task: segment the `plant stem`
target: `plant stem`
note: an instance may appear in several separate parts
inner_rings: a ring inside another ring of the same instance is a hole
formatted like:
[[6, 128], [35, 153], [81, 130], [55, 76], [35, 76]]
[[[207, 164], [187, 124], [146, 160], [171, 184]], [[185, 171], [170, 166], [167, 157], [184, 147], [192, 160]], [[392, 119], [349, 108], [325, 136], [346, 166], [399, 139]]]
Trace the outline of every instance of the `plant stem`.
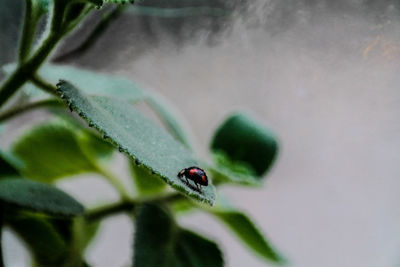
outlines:
[[12, 118], [18, 115], [20, 115], [28, 111], [42, 107], [63, 106], [62, 102], [56, 99], [45, 99], [47, 100], [43, 100], [26, 104], [26, 105], [13, 108], [6, 111], [0, 114], [0, 122], [2, 122]]
[[25, 0], [25, 15], [23, 24], [23, 28], [20, 42], [19, 53], [19, 64], [23, 63], [26, 58], [28, 57], [31, 45], [33, 40], [34, 34], [36, 27], [36, 21], [37, 21], [33, 16], [33, 5], [32, 0]]
[[103, 207], [98, 208], [88, 211], [85, 215], [85, 219], [88, 221], [95, 221], [112, 215], [117, 213], [124, 212], [133, 211], [137, 206], [139, 204], [133, 201], [122, 201], [124, 202], [120, 202], [107, 205]]
[[53, 95], [58, 96], [56, 92], [56, 87], [52, 84], [48, 82], [38, 75], [37, 74], [32, 76], [30, 80], [30, 81], [39, 88], [48, 93]]
[[130, 201], [131, 198], [125, 187], [116, 176], [101, 166], [96, 162], [93, 161], [92, 163], [94, 164], [100, 174], [102, 174], [105, 179], [118, 191], [122, 200], [126, 201]]
[[74, 49], [58, 56], [51, 61], [56, 62], [60, 62], [65, 61], [69, 59], [78, 57], [85, 53], [102, 35], [108, 27], [115, 19], [119, 17], [123, 10], [126, 6], [120, 5], [114, 9], [106, 14], [89, 35], [84, 42]]

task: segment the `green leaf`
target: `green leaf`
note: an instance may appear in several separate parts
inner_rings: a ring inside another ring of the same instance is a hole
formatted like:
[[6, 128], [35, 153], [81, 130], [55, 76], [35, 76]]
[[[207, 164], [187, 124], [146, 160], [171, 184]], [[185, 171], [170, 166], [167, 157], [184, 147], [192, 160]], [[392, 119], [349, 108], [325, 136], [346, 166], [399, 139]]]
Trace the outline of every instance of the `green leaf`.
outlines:
[[94, 162], [99, 160], [110, 154], [113, 150], [111, 146], [89, 132], [63, 120], [58, 119], [35, 126], [35, 127], [24, 135], [13, 145], [12, 152], [25, 164], [21, 170], [24, 175], [29, 178], [44, 182], [54, 182], [56, 179], [85, 172], [95, 172], [98, 170]]
[[[274, 134], [268, 129], [263, 126], [259, 123], [248, 116], [243, 114], [236, 114], [229, 117], [217, 130], [211, 142], [211, 150], [214, 154], [222, 155], [226, 158], [222, 162], [217, 160], [217, 164], [226, 163], [222, 166], [229, 169], [234, 173], [238, 173], [238, 170], [232, 167], [239, 164], [241, 169], [248, 169], [246, 172], [255, 174], [255, 177], [261, 178], [273, 164], [278, 152], [278, 143]], [[239, 174], [244, 172], [240, 171]]]
[[184, 168], [198, 165], [191, 152], [187, 150], [184, 146], [175, 140], [161, 128], [145, 117], [128, 103], [119, 99], [85, 95], [79, 91], [72, 85], [65, 81], [61, 81], [58, 85], [58, 92], [68, 105], [92, 126], [98, 130], [105, 138], [118, 147], [120, 151], [125, 153], [134, 159], [136, 164], [142, 165], [146, 168], [153, 172], [174, 188], [198, 200], [206, 202], [212, 206], [215, 201], [215, 191], [212, 183], [198, 191], [194, 185], [189, 185], [185, 182], [177, 177], [177, 173]]
[[[38, 74], [52, 84], [56, 84], [61, 77], [67, 80], [73, 80], [78, 87], [82, 87], [84, 89], [85, 93], [103, 96], [111, 96], [133, 102], [143, 99], [145, 97], [145, 93], [134, 83], [126, 78], [87, 70], [66, 65], [45, 64], [39, 69]], [[41, 90], [37, 89], [37, 87], [31, 84], [26, 84], [22, 90], [32, 97], [44, 97], [47, 95]], [[16, 64], [10, 64], [3, 67], [4, 72], [8, 74], [12, 73], [16, 67]]]
[[92, 222], [90, 222], [86, 220], [82, 217], [78, 217], [74, 219], [73, 230], [73, 237], [74, 235], [73, 245], [76, 250], [83, 254], [85, 250], [91, 242], [96, 235], [98, 231], [100, 225], [100, 221]]
[[84, 212], [83, 206], [70, 196], [62, 191], [52, 186], [38, 182], [22, 179], [12, 179], [6, 178], [1, 180], [0, 181], [0, 201], [10, 205], [14, 205], [26, 210], [30, 210], [47, 214], [52, 215], [69, 217], [78, 215]]
[[192, 147], [188, 135], [184, 129], [176, 119], [177, 115], [169, 108], [163, 102], [160, 95], [151, 94], [153, 95], [146, 97], [145, 101], [157, 114], [157, 115], [162, 121], [171, 135], [172, 135], [189, 149]]
[[0, 151], [0, 177], [9, 176], [18, 176], [19, 174], [17, 170], [10, 162], [7, 158], [6, 154]]
[[205, 266], [210, 267], [220, 267], [224, 266], [223, 255], [216, 243], [213, 242], [191, 231], [183, 229], [179, 230], [176, 236], [175, 251], [175, 263], [171, 266], [175, 266], [186, 267], [188, 266], [197, 267]]
[[152, 267], [158, 267], [169, 266], [169, 263], [172, 259], [174, 240], [175, 223], [168, 213], [162, 208], [153, 204], [143, 204], [139, 209], [136, 220], [134, 242], [134, 248], [133, 267], [139, 267], [143, 266]]
[[183, 17], [204, 16], [225, 16], [231, 13], [230, 12], [221, 8], [217, 8], [204, 6], [192, 7], [171, 8], [155, 7], [137, 6], [133, 6], [125, 10], [127, 13], [135, 15], [144, 16], [148, 16], [166, 18], [179, 18]]
[[62, 264], [69, 255], [69, 249], [64, 239], [54, 227], [47, 219], [32, 215], [22, 215], [7, 221], [11, 227], [21, 238], [28, 246], [31, 250], [34, 256], [36, 262], [40, 264], [40, 266], [62, 266]]
[[135, 185], [135, 187], [140, 195], [154, 195], [159, 193], [165, 189], [165, 183], [160, 180], [156, 175], [152, 174], [150, 170], [140, 165], [137, 165], [133, 162], [131, 162], [130, 166], [132, 177], [134, 181]]
[[285, 260], [270, 244], [250, 219], [243, 213], [239, 211], [233, 210], [225, 210], [219, 209], [221, 210], [209, 210], [226, 224], [238, 237], [243, 242], [253, 251], [255, 252], [263, 258], [278, 264], [284, 264]]
[[146, 203], [140, 207], [137, 215], [135, 231], [134, 250], [133, 266], [136, 267], [142, 266], [151, 267], [198, 267], [204, 266], [217, 267], [223, 266], [223, 260], [221, 252], [216, 244], [195, 233], [179, 227], [175, 223], [169, 212], [163, 208], [154, 204]]
[[[175, 114], [164, 103], [159, 95], [146, 93], [141, 90], [137, 84], [123, 77], [105, 74], [65, 65], [56, 65], [48, 64], [42, 66], [39, 71], [40, 76], [52, 83], [57, 83], [60, 77], [66, 80], [73, 80], [75, 85], [86, 93], [91, 95], [106, 96], [110, 96], [134, 103], [141, 101], [145, 101], [150, 106], [165, 125], [168, 131], [178, 140], [190, 148], [190, 141], [185, 130], [175, 118]], [[42, 98], [48, 95], [41, 90], [39, 90], [33, 85], [28, 83], [23, 88], [24, 92], [32, 97]], [[16, 64], [9, 64], [2, 68], [8, 75], [16, 68]]]

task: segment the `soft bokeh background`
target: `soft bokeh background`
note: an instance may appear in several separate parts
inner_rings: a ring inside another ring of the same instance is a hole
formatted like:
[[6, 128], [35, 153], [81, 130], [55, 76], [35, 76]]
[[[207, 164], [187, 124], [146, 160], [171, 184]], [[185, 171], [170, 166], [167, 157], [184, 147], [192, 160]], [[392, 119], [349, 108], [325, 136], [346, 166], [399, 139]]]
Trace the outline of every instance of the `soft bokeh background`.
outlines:
[[[232, 20], [186, 19], [184, 25], [171, 23], [165, 26], [165, 21], [124, 15], [112, 25], [94, 48], [82, 58], [68, 63], [102, 71], [126, 75], [145, 88], [161, 93], [180, 112], [196, 139], [199, 154], [206, 156], [208, 143], [215, 128], [232, 110], [249, 110], [279, 135], [281, 148], [279, 157], [262, 190], [225, 187], [221, 193], [250, 214], [270, 239], [290, 260], [290, 267], [394, 267], [400, 265], [400, 183], [399, 179], [400, 169], [400, 10], [397, 1], [300, 1], [258, 0], [242, 6]], [[119, 216], [103, 222], [101, 232], [89, 250], [88, 259], [95, 267], [125, 266], [130, 262], [132, 227], [128, 217]], [[217, 240], [225, 253], [228, 267], [267, 265], [249, 252], [221, 225], [208, 216], [199, 213], [181, 219], [182, 224], [192, 227]], [[94, 177], [79, 178], [70, 182], [61, 182], [61, 186], [88, 205], [117, 198], [114, 192]], [[13, 49], [18, 36], [18, 19], [2, 13], [0, 30], [0, 63], [11, 62], [15, 55]], [[14, 120], [1, 137], [0, 145], [5, 146], [33, 121], [43, 121], [47, 115], [41, 111]], [[26, 254], [8, 231], [4, 238], [7, 243], [6, 258], [11, 266], [25, 266]], [[8, 4], [13, 1], [1, 0], [2, 8], [16, 14], [23, 8]], [[81, 39], [79, 34], [70, 38], [58, 51], [67, 50]], [[122, 172], [124, 161], [117, 161], [115, 172]]]

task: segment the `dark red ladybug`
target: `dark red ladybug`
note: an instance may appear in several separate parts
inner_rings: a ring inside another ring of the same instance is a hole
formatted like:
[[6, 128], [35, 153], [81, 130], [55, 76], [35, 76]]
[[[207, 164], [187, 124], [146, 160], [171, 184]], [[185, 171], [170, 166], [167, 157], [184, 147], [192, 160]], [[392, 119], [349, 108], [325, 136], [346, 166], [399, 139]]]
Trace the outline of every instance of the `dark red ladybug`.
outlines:
[[180, 171], [177, 176], [180, 178], [185, 177], [187, 183], [189, 184], [189, 183], [188, 179], [192, 180], [195, 184], [198, 189], [198, 184], [206, 186], [208, 185], [208, 178], [204, 170], [198, 167], [192, 166], [193, 167], [186, 168]]

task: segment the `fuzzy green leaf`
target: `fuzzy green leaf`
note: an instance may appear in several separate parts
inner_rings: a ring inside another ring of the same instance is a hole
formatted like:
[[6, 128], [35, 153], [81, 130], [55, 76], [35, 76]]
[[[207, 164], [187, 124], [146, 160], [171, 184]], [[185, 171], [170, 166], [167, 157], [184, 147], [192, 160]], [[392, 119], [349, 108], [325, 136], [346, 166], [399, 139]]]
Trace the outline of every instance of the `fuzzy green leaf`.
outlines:
[[215, 215], [227, 225], [238, 237], [241, 240], [253, 251], [255, 252], [263, 258], [269, 261], [279, 264], [285, 263], [284, 259], [270, 244], [254, 224], [249, 217], [248, 217], [243, 213], [239, 211], [233, 210], [219, 210], [210, 210]]
[[212, 184], [199, 190], [193, 185], [188, 184], [177, 177], [178, 172], [184, 168], [198, 165], [191, 152], [173, 138], [165, 131], [150, 120], [145, 117], [128, 103], [119, 99], [85, 95], [69, 83], [65, 81], [61, 81], [58, 85], [58, 92], [68, 105], [92, 126], [98, 130], [105, 138], [118, 147], [120, 151], [125, 153], [134, 159], [135, 163], [143, 166], [153, 172], [174, 188], [198, 200], [206, 202], [212, 205], [215, 201], [215, 191]]
[[110, 154], [113, 150], [111, 146], [89, 132], [63, 120], [54, 120], [36, 126], [20, 138], [13, 146], [12, 151], [24, 164], [21, 170], [26, 177], [36, 180], [50, 183], [59, 178], [74, 175], [85, 172], [96, 172], [97, 168], [93, 161], [96, 161]]
[[137, 217], [135, 230], [134, 251], [133, 266], [136, 267], [142, 266], [153, 267], [200, 267], [202, 266], [219, 267], [223, 266], [223, 261], [222, 254], [217, 245], [213, 242], [195, 233], [177, 226], [169, 213], [161, 207], [154, 204], [147, 203], [140, 207]]
[[26, 210], [30, 210], [47, 214], [66, 217], [75, 216], [83, 213], [84, 209], [82, 205], [66, 193], [52, 186], [38, 182], [22, 179], [12, 179], [7, 178], [0, 180], [0, 201], [7, 204], [16, 206]]
[[35, 261], [42, 266], [62, 266], [62, 264], [69, 255], [69, 251], [68, 246], [63, 238], [50, 222], [48, 220], [32, 215], [21, 215], [8, 221], [8, 223], [15, 232], [18, 233], [22, 240], [26, 243], [33, 253]]
[[[272, 165], [278, 153], [278, 143], [274, 134], [268, 129], [263, 126], [259, 123], [248, 116], [243, 114], [236, 114], [229, 117], [217, 130], [211, 143], [211, 149], [214, 155], [223, 155], [224, 159], [216, 159], [216, 163], [227, 169], [234, 173], [242, 174], [245, 173], [254, 174], [254, 177], [260, 179]], [[233, 168], [239, 165], [241, 170]], [[242, 170], [247, 169], [247, 171]]]
[[152, 195], [160, 193], [161, 191], [165, 189], [166, 184], [159, 179], [156, 175], [152, 174], [150, 170], [140, 165], [136, 165], [133, 161], [130, 165], [131, 172], [135, 185], [135, 187], [140, 195]]

